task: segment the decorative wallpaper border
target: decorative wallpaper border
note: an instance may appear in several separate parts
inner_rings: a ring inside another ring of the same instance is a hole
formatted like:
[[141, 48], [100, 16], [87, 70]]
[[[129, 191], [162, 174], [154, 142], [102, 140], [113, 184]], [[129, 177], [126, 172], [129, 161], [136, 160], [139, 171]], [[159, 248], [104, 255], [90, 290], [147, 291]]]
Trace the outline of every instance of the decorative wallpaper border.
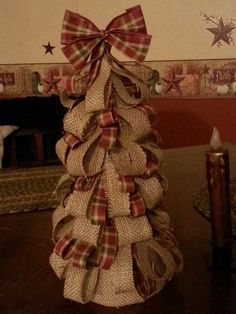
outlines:
[[[221, 59], [217, 60], [191, 60], [169, 61], [148, 61], [144, 63], [144, 67], [137, 66], [131, 62], [124, 62], [125, 66], [142, 78], [149, 81], [152, 96], [158, 96], [167, 97], [171, 96], [190, 97], [206, 97], [210, 96], [215, 97], [224, 95], [227, 96], [236, 96], [236, 59]], [[22, 64], [0, 65], [0, 98], [34, 96], [47, 96], [53, 94], [57, 94], [65, 88], [67, 78], [74, 74], [74, 70], [70, 64], [61, 63], [59, 64]]]

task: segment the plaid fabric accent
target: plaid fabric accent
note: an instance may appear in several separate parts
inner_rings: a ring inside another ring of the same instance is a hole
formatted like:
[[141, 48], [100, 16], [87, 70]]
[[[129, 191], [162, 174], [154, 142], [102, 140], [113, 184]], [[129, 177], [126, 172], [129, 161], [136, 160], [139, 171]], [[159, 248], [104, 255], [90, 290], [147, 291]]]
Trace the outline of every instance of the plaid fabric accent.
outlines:
[[74, 184], [74, 190], [77, 191], [89, 191], [92, 187], [93, 186], [95, 181], [96, 181], [96, 176], [91, 176], [93, 177], [77, 177]]
[[137, 217], [141, 216], [145, 214], [145, 204], [142, 198], [138, 192], [136, 190], [135, 192], [136, 188], [135, 182], [133, 177], [129, 176], [121, 176], [120, 174], [120, 183], [121, 191], [126, 193], [130, 193], [130, 208], [131, 214], [133, 217]]
[[135, 193], [130, 195], [130, 208], [132, 216], [135, 217], [143, 216], [145, 213], [145, 204], [142, 198], [138, 192]]
[[156, 156], [155, 156], [150, 152], [148, 151], [147, 153], [147, 157], [146, 170], [144, 174], [144, 176], [150, 177], [151, 176], [158, 170], [158, 162]]
[[116, 122], [116, 118], [114, 112], [111, 110], [106, 110], [99, 114], [99, 115], [97, 119], [99, 124], [102, 128], [102, 132], [99, 144], [104, 148], [109, 150], [110, 149], [115, 145], [118, 135], [118, 125]]
[[91, 256], [96, 249], [96, 247], [95, 246], [85, 242], [78, 242], [76, 246], [72, 259], [72, 265], [76, 267], [82, 268], [86, 268], [87, 266], [87, 262], [89, 258], [89, 256]]
[[63, 259], [67, 259], [71, 257], [73, 255], [76, 245], [76, 240], [71, 237], [72, 236], [68, 234], [60, 238], [56, 244], [54, 249], [55, 253], [62, 257]]
[[95, 246], [85, 242], [79, 242], [70, 235], [68, 234], [59, 239], [59, 240], [56, 244], [54, 250], [56, 254], [57, 254], [64, 259], [67, 259], [72, 258], [72, 265], [76, 267], [86, 267], [91, 264], [91, 262], [90, 258], [94, 253], [96, 251], [96, 247]]
[[129, 176], [124, 176], [120, 175], [119, 182], [120, 180], [120, 188], [121, 192], [130, 193], [134, 193], [135, 191], [135, 183], [133, 177]]
[[98, 263], [99, 267], [106, 270], [110, 268], [115, 258], [118, 245], [118, 235], [117, 230], [115, 226], [104, 226], [103, 225], [102, 230], [101, 238], [98, 250]]
[[105, 189], [101, 180], [100, 180], [92, 198], [91, 206], [90, 207], [88, 211], [88, 215], [91, 222], [92, 223], [98, 225], [102, 225], [106, 223], [107, 219], [107, 201], [105, 193]]
[[129, 57], [141, 62], [144, 61], [146, 55], [150, 44], [151, 36], [147, 34], [145, 23], [142, 11], [140, 6], [136, 6], [127, 10], [122, 14], [113, 19], [108, 25], [105, 30], [99, 30], [94, 23], [77, 13], [66, 10], [65, 13], [62, 28], [61, 38], [62, 50], [69, 61], [77, 70], [81, 70], [85, 65], [91, 63], [92, 65], [89, 75], [88, 82], [88, 86], [95, 78], [99, 70], [101, 58], [106, 50], [110, 50], [110, 45], [115, 47]]
[[105, 110], [100, 114], [99, 114], [97, 118], [98, 122], [101, 127], [104, 127], [112, 125], [116, 123], [116, 118], [115, 120], [114, 113], [113, 114], [112, 110]]
[[69, 145], [71, 149], [74, 149], [79, 146], [82, 142], [79, 138], [72, 134], [68, 132], [64, 134], [63, 138], [65, 142]]
[[103, 127], [102, 130], [102, 134], [99, 143], [99, 145], [105, 149], [110, 150], [115, 145], [118, 135], [118, 126], [110, 126], [108, 127]]

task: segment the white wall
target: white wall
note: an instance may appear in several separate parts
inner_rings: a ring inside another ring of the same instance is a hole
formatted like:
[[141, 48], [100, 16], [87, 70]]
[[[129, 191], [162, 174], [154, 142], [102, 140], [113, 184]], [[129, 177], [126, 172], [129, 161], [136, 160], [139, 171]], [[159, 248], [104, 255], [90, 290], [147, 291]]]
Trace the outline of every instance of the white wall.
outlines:
[[[49, 0], [0, 0], [0, 26], [1, 34], [0, 57], [0, 64], [19, 63], [36, 63], [67, 62], [60, 50], [60, 34], [62, 21], [65, 8], [76, 11], [90, 19], [100, 28], [105, 28], [106, 24], [115, 16], [123, 12], [125, 9], [134, 5], [141, 4], [145, 18], [148, 31], [153, 37], [147, 60], [168, 60], [201, 59], [235, 58], [236, 54], [236, 47], [224, 43], [222, 47], [211, 46], [214, 35], [205, 29], [208, 27], [216, 27], [211, 23], [207, 24], [201, 19], [200, 12], [202, 11], [210, 15], [214, 14], [223, 17], [223, 19], [236, 17], [235, 0], [138, 0]], [[50, 54], [44, 54], [43, 44], [47, 44], [48, 40], [56, 47], [53, 51], [53, 56]], [[233, 34], [236, 43], [236, 29]]]

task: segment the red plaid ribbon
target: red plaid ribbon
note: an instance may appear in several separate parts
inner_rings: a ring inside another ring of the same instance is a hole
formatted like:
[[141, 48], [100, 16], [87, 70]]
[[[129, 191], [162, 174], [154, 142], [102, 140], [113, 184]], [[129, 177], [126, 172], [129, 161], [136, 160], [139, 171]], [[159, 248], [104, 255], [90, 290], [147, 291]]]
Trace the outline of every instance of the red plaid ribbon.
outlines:
[[95, 181], [96, 181], [96, 176], [91, 176], [93, 177], [77, 177], [74, 184], [74, 190], [82, 192], [85, 191], [89, 191], [92, 187], [93, 186]]
[[60, 256], [64, 259], [72, 258], [72, 264], [74, 267], [85, 268], [92, 266], [98, 266], [103, 269], [109, 269], [111, 266], [115, 258], [118, 245], [118, 236], [116, 228], [113, 226], [103, 226], [102, 229], [101, 236], [97, 247], [86, 242], [80, 242], [75, 239], [70, 235], [66, 235], [59, 239], [55, 246], [54, 250], [56, 254]]
[[56, 253], [64, 259], [66, 259], [70, 258], [73, 254], [76, 246], [76, 242], [75, 239], [72, 238], [71, 235], [68, 234], [59, 239], [59, 240], [56, 244], [54, 249]]
[[132, 216], [135, 217], [143, 216], [145, 213], [145, 204], [142, 198], [138, 192], [135, 193], [130, 195], [130, 207]]
[[112, 45], [127, 56], [140, 62], [144, 61], [146, 55], [151, 41], [151, 36], [147, 34], [146, 27], [142, 11], [140, 6], [136, 6], [129, 9], [124, 13], [114, 18], [107, 26], [105, 30], [99, 30], [96, 25], [86, 18], [77, 13], [66, 10], [62, 27], [61, 44], [65, 46], [61, 49], [67, 58], [77, 70], [81, 70], [86, 64], [91, 63], [90, 74], [88, 80], [88, 86], [92, 82], [97, 75], [100, 66], [101, 58], [105, 52], [109, 52]]
[[68, 132], [66, 133], [65, 133], [63, 137], [64, 141], [68, 144], [71, 149], [74, 149], [79, 146], [82, 142], [83, 141], [74, 135]]
[[118, 245], [118, 235], [117, 230], [115, 226], [104, 226], [102, 231], [101, 242], [98, 253], [98, 265], [103, 269], [109, 269], [111, 266], [115, 258]]
[[73, 266], [81, 268], [85, 268], [88, 266], [88, 262], [89, 258], [94, 252], [96, 250], [95, 246], [85, 242], [79, 242], [81, 243], [77, 243], [77, 244], [74, 251], [72, 263]]
[[102, 132], [99, 144], [104, 148], [109, 150], [115, 145], [118, 135], [118, 126], [114, 112], [111, 110], [104, 110], [103, 112], [99, 114], [98, 118], [98, 122], [102, 129]]
[[99, 180], [99, 182], [92, 198], [91, 206], [89, 207], [88, 212], [88, 218], [90, 219], [91, 223], [98, 225], [102, 225], [106, 224], [107, 220], [107, 199], [105, 193], [105, 189], [101, 180]]
[[122, 192], [129, 193], [134, 193], [135, 191], [135, 183], [133, 177], [129, 176], [123, 176], [121, 174], [119, 179], [120, 181], [120, 188]]
[[137, 217], [142, 216], [145, 214], [145, 204], [142, 198], [138, 192], [136, 190], [136, 186], [133, 177], [129, 176], [121, 176], [120, 174], [120, 183], [121, 191], [130, 194], [130, 208], [131, 214], [133, 217]]

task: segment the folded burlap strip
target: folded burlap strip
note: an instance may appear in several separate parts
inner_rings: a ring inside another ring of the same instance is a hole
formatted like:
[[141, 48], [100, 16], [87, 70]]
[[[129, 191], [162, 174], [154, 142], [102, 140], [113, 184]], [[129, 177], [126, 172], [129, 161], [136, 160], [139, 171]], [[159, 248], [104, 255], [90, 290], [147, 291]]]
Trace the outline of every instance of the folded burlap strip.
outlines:
[[103, 148], [98, 145], [99, 137], [101, 133], [100, 129], [97, 128], [93, 135], [85, 142], [80, 145], [74, 149], [70, 149], [64, 139], [60, 139], [56, 145], [56, 152], [59, 158], [65, 166], [67, 170], [70, 175], [78, 176], [82, 176], [86, 175], [88, 176], [92, 176], [100, 172], [103, 163], [105, 152]]
[[156, 144], [152, 142], [147, 141], [143, 143], [142, 142], [141, 147], [144, 149], [148, 151], [154, 155], [156, 157], [157, 161], [158, 169], [161, 165], [163, 160], [163, 153], [162, 149], [159, 148]]
[[177, 242], [171, 222], [169, 214], [164, 210], [163, 209], [153, 208], [152, 210], [148, 212], [148, 217], [154, 231], [155, 235], [155, 239], [161, 246], [165, 248], [172, 254], [172, 259], [173, 257], [176, 267], [176, 272], [178, 272], [182, 270], [183, 266], [183, 257], [179, 249], [178, 250]]
[[134, 142], [139, 140], [142, 138], [147, 137], [149, 133], [150, 135], [151, 129], [150, 123], [146, 114], [142, 111], [138, 109], [129, 107], [130, 108], [127, 108], [117, 107], [117, 111], [120, 128], [120, 131], [119, 140], [122, 141], [129, 139], [129, 141], [134, 141]]
[[64, 288], [64, 297], [81, 303], [86, 303], [92, 300], [93, 296], [96, 292], [99, 276], [100, 271], [97, 267], [88, 269], [80, 268], [72, 266], [70, 262], [66, 272]]
[[104, 170], [103, 175], [102, 175], [106, 193], [106, 195], [108, 202], [108, 209], [109, 217], [124, 216], [130, 215], [130, 209], [129, 194], [127, 193], [121, 192], [119, 179], [119, 175], [116, 171], [110, 156], [108, 154], [107, 156], [104, 165]]
[[70, 196], [66, 205], [66, 209], [67, 213], [76, 217], [86, 217], [87, 213], [87, 208], [90, 200], [93, 194], [96, 183], [95, 182], [93, 186], [90, 190], [86, 191], [74, 191]]
[[74, 224], [73, 233], [73, 238], [80, 240], [78, 241], [86, 242], [88, 243], [96, 246], [99, 236], [100, 229], [100, 225], [97, 225], [91, 224], [90, 220], [88, 220], [85, 216], [84, 218], [78, 217], [75, 220]]
[[128, 175], [133, 176], [137, 175], [141, 175], [145, 172], [146, 168], [146, 155], [142, 149], [137, 143], [127, 141], [120, 144], [122, 145], [118, 147], [112, 151], [110, 153], [111, 158], [116, 170], [120, 175], [124, 175], [124, 176]]
[[104, 95], [105, 87], [110, 75], [111, 70], [111, 66], [109, 62], [108, 61], [106, 56], [104, 56], [101, 62], [99, 73], [95, 80], [88, 90], [86, 94], [85, 103], [85, 111], [87, 112], [91, 112], [100, 110], [105, 109], [105, 102]]
[[154, 239], [150, 239], [148, 240], [135, 243], [135, 248], [136, 248], [134, 256], [136, 261], [139, 268], [145, 276], [151, 279], [156, 280], [162, 280], [167, 281], [171, 279], [176, 272], [176, 265], [171, 253], [169, 250], [162, 246]]
[[66, 234], [70, 233], [73, 229], [75, 218], [74, 216], [69, 214], [66, 209], [61, 205], [53, 212], [52, 219], [53, 229], [52, 234], [52, 238], [55, 242], [56, 241], [60, 238]]
[[[135, 106], [149, 99], [151, 95], [150, 92], [150, 86], [145, 82], [135, 78], [135, 75], [131, 73], [129, 74], [126, 72], [121, 70], [114, 66], [112, 68], [112, 72], [111, 77], [113, 84], [114, 88], [122, 101], [123, 102], [127, 105]], [[130, 95], [127, 91], [126, 87], [125, 87], [121, 77], [128, 79], [134, 84], [137, 86], [137, 91], [139, 91], [140, 95], [139, 99], [135, 97]]]
[[138, 177], [135, 178], [135, 182], [137, 183], [139, 192], [144, 201], [146, 208], [153, 208], [158, 202], [162, 200], [163, 196], [163, 188], [158, 179], [154, 176], [151, 177], [146, 179], [145, 179]]
[[[68, 132], [76, 136], [80, 139], [83, 139], [86, 133], [87, 135], [88, 131], [91, 133], [91, 128], [93, 131], [93, 128], [91, 124], [91, 120], [93, 116], [93, 113], [89, 113], [85, 111], [85, 103], [83, 100], [80, 104], [74, 107], [69, 111], [65, 114], [63, 122], [65, 132]], [[94, 115], [94, 119], [96, 118]]]
[[94, 294], [92, 301], [106, 306], [110, 306], [117, 307], [135, 303], [139, 303], [144, 301], [142, 297], [138, 293], [135, 287], [133, 277], [133, 265], [132, 260], [131, 245], [124, 245], [118, 249], [117, 253], [116, 258], [110, 269], [106, 271], [101, 269], [100, 273], [99, 282], [97, 288], [96, 294]]
[[68, 265], [71, 262], [68, 260], [63, 260], [59, 255], [54, 252], [50, 255], [49, 262], [50, 264], [55, 273], [59, 279], [63, 279], [65, 278]]
[[115, 225], [117, 229], [119, 238], [119, 246], [125, 245], [140, 241], [145, 240], [152, 238], [152, 229], [148, 220], [146, 216], [142, 216], [137, 218], [129, 217], [118, 217], [114, 218]]

